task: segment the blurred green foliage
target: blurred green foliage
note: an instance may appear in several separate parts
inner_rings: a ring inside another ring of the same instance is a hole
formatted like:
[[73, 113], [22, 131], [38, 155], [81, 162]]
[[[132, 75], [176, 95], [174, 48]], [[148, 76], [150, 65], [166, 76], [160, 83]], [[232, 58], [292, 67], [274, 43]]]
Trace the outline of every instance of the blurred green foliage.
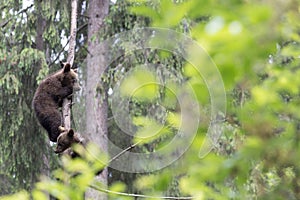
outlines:
[[[299, 100], [299, 81], [298, 77], [299, 69], [299, 2], [295, 1], [229, 1], [179, 1], [173, 2], [165, 0], [161, 1], [136, 1], [132, 2], [131, 12], [148, 17], [151, 21], [151, 26], [171, 28], [188, 34], [206, 50], [219, 69], [224, 82], [227, 95], [227, 111], [223, 127], [222, 135], [212, 152], [202, 160], [196, 157], [203, 139], [203, 129], [199, 127], [199, 134], [190, 149], [179, 162], [184, 165], [175, 169], [165, 169], [154, 179], [152, 174], [148, 180], [142, 176], [140, 180], [148, 186], [140, 191], [148, 192], [146, 188], [157, 187], [161, 181], [159, 177], [171, 170], [174, 173], [178, 172], [181, 195], [191, 195], [197, 199], [241, 199], [250, 198], [269, 199], [273, 198], [288, 199], [299, 199], [299, 145], [299, 116], [298, 112]], [[196, 70], [187, 63], [184, 69], [185, 76], [190, 77], [189, 82], [193, 85], [203, 85], [203, 81]], [[209, 99], [209, 92], [194, 87], [200, 103], [209, 106], [204, 99]], [[153, 193], [158, 192], [157, 188]]]
[[[95, 144], [90, 143], [85, 147], [78, 145], [74, 145], [74, 151], [81, 156], [73, 158], [67, 153], [61, 156], [61, 168], [56, 170], [53, 172], [54, 178], [51, 178], [46, 176], [42, 176], [40, 181], [36, 183], [34, 189], [29, 193], [25, 191], [21, 191], [15, 194], [8, 196], [4, 197], [0, 197], [1, 200], [4, 199], [6, 200], [19, 198], [24, 200], [29, 199], [40, 200], [49, 199], [49, 195], [56, 198], [61, 199], [84, 199], [84, 193], [88, 187], [95, 187], [106, 188], [99, 181], [94, 180], [95, 174], [99, 173], [103, 168], [108, 161], [107, 156], [102, 154], [99, 149]], [[120, 190], [119, 187], [113, 186], [113, 191]]]

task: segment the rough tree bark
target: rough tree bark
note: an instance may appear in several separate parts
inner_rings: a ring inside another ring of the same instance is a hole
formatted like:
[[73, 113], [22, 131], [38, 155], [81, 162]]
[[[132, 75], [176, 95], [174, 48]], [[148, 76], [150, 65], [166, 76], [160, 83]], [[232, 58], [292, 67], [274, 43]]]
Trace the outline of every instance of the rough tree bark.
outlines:
[[71, 19], [70, 36], [69, 46], [67, 62], [71, 64], [72, 67], [74, 61], [75, 55], [76, 38], [77, 28], [77, 0], [72, 0], [71, 5]]
[[[42, 52], [45, 52], [45, 54], [47, 50], [46, 50], [44, 41], [43, 36], [46, 26], [47, 22], [45, 18], [43, 17], [42, 12], [42, 0], [40, 0], [36, 2], [37, 6], [37, 17], [36, 36], [35, 41], [36, 45], [36, 49]], [[43, 158], [44, 166], [41, 170], [42, 174], [49, 176], [50, 174], [50, 162], [49, 164], [50, 156], [49, 158], [50, 152], [50, 148], [51, 147], [47, 148], [49, 151], [44, 153]], [[39, 130], [39, 126], [36, 122], [34, 125], [29, 125], [34, 129], [33, 133], [37, 133]], [[38, 77], [38, 73], [41, 67], [39, 66], [35, 66], [34, 75], [34, 77]], [[48, 138], [45, 140], [45, 144], [49, 144], [48, 139]], [[32, 120], [29, 121], [34, 121], [34, 116]], [[33, 87], [31, 86], [30, 86], [31, 88]]]
[[[98, 145], [102, 152], [107, 153], [107, 106], [106, 97], [100, 96], [99, 95], [96, 90], [99, 85], [100, 77], [105, 69], [106, 65], [106, 47], [103, 45], [101, 45], [99, 34], [100, 30], [104, 26], [103, 22], [105, 17], [108, 13], [109, 7], [109, 0], [90, 0], [88, 7], [89, 18], [88, 27], [88, 51], [89, 53], [87, 57], [87, 73], [86, 92], [87, 90], [86, 99], [86, 133], [89, 139]], [[95, 199], [99, 200], [102, 199], [107, 199], [107, 195], [98, 191], [90, 189], [86, 193], [86, 198]], [[107, 184], [107, 169], [104, 169], [102, 173], [95, 178], [106, 186]]]
[[43, 34], [45, 30], [46, 25], [46, 21], [43, 17], [41, 13], [42, 7], [42, 1], [40, 0], [35, 2], [37, 3], [37, 7], [38, 13], [37, 11], [38, 16], [37, 19], [36, 38], [35, 43], [36, 41], [36, 49], [37, 49], [43, 52], [44, 50], [44, 43]]
[[[70, 37], [68, 55], [67, 62], [70, 63], [71, 66], [73, 66], [74, 59], [75, 55], [76, 37], [77, 21], [77, 0], [72, 0], [71, 5], [71, 20]], [[72, 103], [71, 99], [66, 98], [63, 100], [62, 111], [63, 115], [64, 127], [66, 129], [70, 129], [71, 127], [71, 103]]]

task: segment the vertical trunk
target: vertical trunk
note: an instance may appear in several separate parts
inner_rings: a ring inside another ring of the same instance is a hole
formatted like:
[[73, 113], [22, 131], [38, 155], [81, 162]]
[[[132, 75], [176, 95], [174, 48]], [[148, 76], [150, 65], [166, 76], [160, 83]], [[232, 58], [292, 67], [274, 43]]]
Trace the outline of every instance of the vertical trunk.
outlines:
[[77, 27], [77, 0], [72, 0], [71, 5], [71, 16], [70, 35], [69, 48], [68, 53], [67, 62], [71, 64], [72, 67], [73, 65], [75, 54], [76, 39]]
[[[36, 45], [36, 49], [42, 52], [45, 52], [45, 45], [43, 37], [43, 34], [45, 30], [46, 24], [46, 20], [43, 16], [41, 10], [42, 12], [42, 0], [38, 0], [36, 1], [37, 7], [37, 14], [38, 14], [36, 23], [36, 37], [35, 41]], [[50, 174], [49, 154], [51, 152], [44, 152], [43, 158], [44, 166], [41, 170], [41, 173], [49, 176]], [[33, 125], [35, 126], [30, 125], [33, 129], [33, 131], [31, 132], [35, 133], [40, 132], [39, 130], [39, 126], [37, 123]], [[37, 77], [40, 69], [40, 66], [35, 66], [34, 73], [35, 71], [34, 77]], [[31, 114], [32, 118], [30, 121], [34, 121], [35, 120], [33, 114]], [[28, 88], [32, 88], [32, 86], [28, 86]], [[38, 87], [35, 84], [34, 88]], [[47, 143], [46, 140], [45, 143]], [[48, 148], [47, 148], [48, 150], [50, 149]]]
[[41, 13], [42, 7], [42, 2], [41, 0], [37, 0], [37, 9], [38, 13], [36, 31], [36, 49], [41, 50], [39, 51], [44, 51], [44, 44], [43, 35], [45, 28], [46, 24], [46, 20], [42, 17]]
[[[108, 13], [109, 4], [109, 0], [90, 0], [88, 7], [89, 18], [88, 29], [88, 51], [89, 53], [87, 59], [87, 78], [86, 89], [87, 93], [86, 98], [86, 132], [88, 137], [94, 142], [99, 145], [99, 147], [103, 152], [107, 153], [107, 106], [106, 97], [99, 96], [96, 89], [99, 83], [101, 74], [102, 74], [106, 66], [106, 50], [105, 46], [101, 45], [99, 35], [100, 31], [103, 26], [103, 21], [105, 17]], [[107, 195], [91, 189], [86, 192], [86, 197], [92, 199], [107, 199]], [[107, 185], [107, 168], [101, 174], [96, 177], [97, 180], [102, 182], [104, 186]], [[104, 93], [101, 95], [105, 95], [105, 91]]]
[[[72, 67], [73, 65], [75, 56], [75, 52], [77, 27], [77, 0], [72, 0], [71, 5], [71, 12], [70, 37], [68, 54], [67, 61]], [[70, 129], [71, 127], [71, 107], [72, 99], [66, 98], [63, 100], [62, 110], [64, 126], [66, 129]]]

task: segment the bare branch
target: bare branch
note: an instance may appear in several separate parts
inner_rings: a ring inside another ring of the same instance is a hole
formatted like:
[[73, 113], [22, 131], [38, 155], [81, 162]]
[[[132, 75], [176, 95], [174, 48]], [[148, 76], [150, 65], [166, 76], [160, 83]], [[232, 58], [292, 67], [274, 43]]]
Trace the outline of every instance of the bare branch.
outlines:
[[139, 194], [126, 193], [122, 192], [118, 192], [114, 191], [99, 187], [98, 185], [94, 184], [90, 184], [89, 187], [94, 189], [105, 193], [117, 195], [131, 197], [139, 198], [152, 199], [169, 199], [184, 200], [188, 200], [193, 199], [195, 198], [190, 196], [186, 197], [182, 197], [164, 196], [155, 196]]
[[[22, 13], [27, 12], [27, 10], [34, 6], [34, 4], [31, 4], [31, 5], [19, 11], [17, 14], [18, 15]], [[4, 28], [13, 18], [11, 18], [2, 23], [1, 22], [1, 26], [0, 24], [1, 28]]]
[[[48, 66], [49, 68], [58, 60], [60, 56], [63, 52], [69, 43], [70, 41], [70, 37], [69, 37], [66, 43], [63, 47], [59, 52], [57, 56], [55, 58]], [[79, 32], [83, 29], [87, 27], [87, 23], [85, 24], [84, 24], [78, 28], [76, 32]], [[83, 46], [84, 50], [85, 48], [87, 52], [87, 49]]]
[[121, 155], [132, 149], [142, 141], [140, 141], [136, 143], [131, 145], [116, 155], [108, 161], [108, 164], [120, 157]]
[[65, 45], [60, 51], [56, 57], [48, 66], [50, 68], [59, 58], [62, 53], [65, 49], [66, 47], [69, 43], [70, 39], [68, 39]]

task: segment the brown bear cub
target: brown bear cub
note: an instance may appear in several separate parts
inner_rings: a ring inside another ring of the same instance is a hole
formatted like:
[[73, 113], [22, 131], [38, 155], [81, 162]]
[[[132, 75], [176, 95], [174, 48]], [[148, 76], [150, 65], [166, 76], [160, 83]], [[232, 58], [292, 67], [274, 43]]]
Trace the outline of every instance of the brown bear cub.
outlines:
[[55, 153], [60, 154], [64, 152], [64, 151], [72, 146], [72, 144], [77, 143], [81, 143], [79, 144], [85, 145], [85, 140], [79, 133], [75, 133], [73, 129], [71, 129], [67, 130], [62, 127], [59, 127], [59, 130], [62, 131], [60, 135], [58, 136], [57, 141], [57, 146], [55, 152]]
[[63, 125], [62, 115], [59, 109], [62, 105], [63, 99], [68, 97], [73, 94], [74, 91], [80, 90], [77, 73], [72, 69], [69, 63], [64, 63], [66, 64], [62, 64], [62, 69], [53, 74], [49, 76], [41, 82], [36, 91], [33, 100], [33, 108], [38, 120], [43, 127], [47, 130], [50, 141], [57, 142], [57, 138], [61, 132], [61, 130], [59, 130], [59, 126]]
[[[62, 132], [58, 137], [57, 142], [57, 146], [55, 152], [56, 153], [60, 155], [67, 155], [71, 157], [73, 159], [81, 156], [80, 155], [72, 149], [71, 146], [76, 143], [79, 144], [83, 145], [83, 147], [86, 147], [87, 143], [87, 140], [82, 137], [79, 133], [74, 132], [73, 128], [68, 130], [62, 127], [59, 127], [59, 131], [60, 129]], [[97, 175], [98, 175], [102, 173], [103, 169], [101, 169], [94, 174]]]
[[[57, 146], [55, 152], [56, 153], [60, 155], [66, 155], [71, 157], [72, 159], [80, 157], [80, 155], [71, 148], [74, 143], [75, 145], [75, 143], [83, 145], [83, 147], [86, 147], [88, 141], [82, 137], [79, 133], [74, 132], [73, 128], [68, 130], [63, 127], [59, 127], [59, 128], [62, 132], [58, 137], [57, 142]], [[98, 175], [102, 173], [103, 169], [101, 169], [94, 174], [97, 175]]]

